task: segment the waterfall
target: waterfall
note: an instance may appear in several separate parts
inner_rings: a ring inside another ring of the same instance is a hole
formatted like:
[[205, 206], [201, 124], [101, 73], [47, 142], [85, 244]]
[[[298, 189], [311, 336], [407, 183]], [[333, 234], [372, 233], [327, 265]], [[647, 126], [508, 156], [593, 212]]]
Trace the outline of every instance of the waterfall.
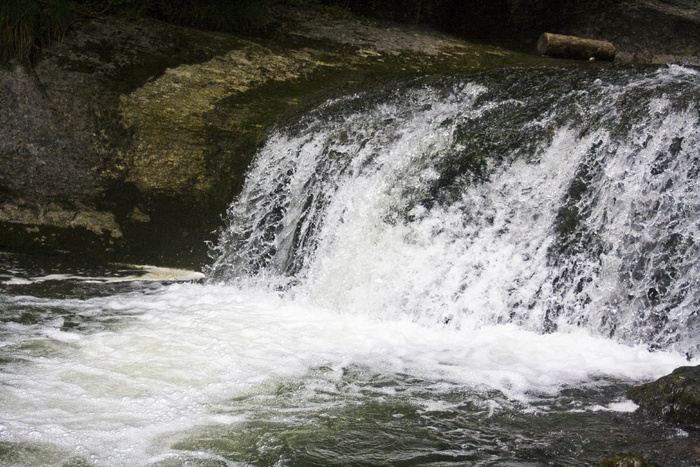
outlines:
[[640, 452], [657, 464], [696, 466], [698, 435], [631, 414], [637, 407], [623, 396], [631, 385], [661, 377], [681, 365], [700, 363], [700, 182], [700, 71], [685, 67], [619, 68], [588, 63], [569, 68], [510, 69], [463, 76], [414, 77], [331, 100], [276, 126], [250, 168], [244, 188], [230, 206], [205, 278], [192, 272], [114, 265], [56, 265], [45, 259], [0, 253], [0, 465], [34, 466], [339, 465], [593, 465], [620, 452]]
[[700, 120], [696, 98], [700, 93], [700, 72], [675, 65], [663, 69], [579, 69], [505, 70], [470, 76], [416, 78], [387, 89], [371, 90], [332, 100], [273, 132], [248, 173], [246, 186], [227, 212], [227, 225], [212, 253], [215, 260], [208, 273], [210, 282], [256, 283], [347, 313], [384, 318], [407, 317], [424, 325], [474, 329], [489, 324], [513, 323], [525, 329], [544, 333], [579, 327], [627, 343], [697, 354], [700, 304]]

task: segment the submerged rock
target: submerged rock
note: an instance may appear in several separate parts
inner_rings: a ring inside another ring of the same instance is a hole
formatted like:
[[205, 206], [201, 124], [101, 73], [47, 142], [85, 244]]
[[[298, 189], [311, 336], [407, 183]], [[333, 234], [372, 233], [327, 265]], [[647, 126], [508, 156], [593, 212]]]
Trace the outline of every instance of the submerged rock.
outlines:
[[648, 462], [641, 456], [630, 453], [626, 453], [616, 457], [602, 461], [597, 467], [654, 467], [654, 465]]
[[670, 374], [655, 381], [637, 386], [628, 391], [628, 397], [640, 406], [639, 410], [648, 415], [668, 422], [688, 426], [700, 427], [700, 366], [687, 366], [678, 368]]

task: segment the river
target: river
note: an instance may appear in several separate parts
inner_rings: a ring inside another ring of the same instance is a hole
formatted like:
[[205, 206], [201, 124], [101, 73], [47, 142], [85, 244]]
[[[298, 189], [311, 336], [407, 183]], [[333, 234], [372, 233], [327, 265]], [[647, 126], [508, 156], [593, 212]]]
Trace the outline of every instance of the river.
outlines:
[[329, 101], [277, 126], [257, 155], [242, 192], [231, 204], [210, 264], [201, 272], [128, 265], [86, 265], [7, 254], [0, 254], [0, 465], [159, 466], [497, 465], [502, 466], [589, 465], [631, 449], [663, 465], [695, 465], [698, 434], [645, 420], [623, 393], [632, 385], [662, 376], [680, 365], [700, 363], [700, 114], [700, 71], [682, 66], [634, 68], [591, 65], [581, 67], [501, 70], [466, 76], [433, 76], [404, 79]]

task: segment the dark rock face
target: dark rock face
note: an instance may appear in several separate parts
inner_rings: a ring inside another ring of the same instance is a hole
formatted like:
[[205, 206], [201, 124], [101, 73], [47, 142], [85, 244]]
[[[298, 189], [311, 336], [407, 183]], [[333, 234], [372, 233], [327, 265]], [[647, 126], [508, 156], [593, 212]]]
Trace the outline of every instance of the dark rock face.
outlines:
[[653, 382], [634, 387], [628, 391], [628, 397], [640, 406], [640, 410], [650, 416], [672, 423], [688, 426], [700, 427], [700, 366], [693, 367], [679, 367], [670, 374]]
[[231, 46], [219, 37], [192, 32], [186, 36], [175, 28], [144, 22], [98, 20], [77, 25], [62, 42], [45, 49], [33, 67], [15, 64], [0, 70], [0, 214], [0, 246], [40, 254], [59, 251], [102, 259], [122, 258], [127, 249], [133, 250], [133, 241], [124, 233], [138, 231], [145, 234], [150, 231], [142, 203], [151, 195], [140, 193], [125, 181], [130, 159], [133, 135], [123, 124], [119, 110], [120, 96], [138, 88], [151, 77], [174, 65], [206, 59]]
[[45, 48], [32, 67], [16, 64], [0, 68], [0, 247], [40, 254], [57, 253], [111, 261], [197, 267], [208, 261], [206, 240], [214, 240], [225, 208], [242, 185], [247, 165], [272, 122], [336, 91], [361, 82], [377, 72], [409, 73], [433, 71], [460, 72], [496, 67], [546, 63], [545, 59], [472, 44], [434, 31], [367, 20], [333, 18], [320, 11], [288, 9], [280, 18], [275, 40], [255, 40], [179, 27], [148, 20], [96, 19], [76, 23], [64, 40]]
[[588, 9], [572, 14], [561, 25], [561, 32], [574, 34], [612, 42], [618, 50], [617, 56], [620, 61], [640, 63], [653, 63], [660, 64], [672, 62], [700, 66], [700, 4], [695, 0], [619, 0], [605, 3], [598, 9]]
[[597, 467], [654, 467], [654, 465], [648, 462], [641, 456], [630, 453], [626, 453], [611, 459], [607, 459], [599, 463]]

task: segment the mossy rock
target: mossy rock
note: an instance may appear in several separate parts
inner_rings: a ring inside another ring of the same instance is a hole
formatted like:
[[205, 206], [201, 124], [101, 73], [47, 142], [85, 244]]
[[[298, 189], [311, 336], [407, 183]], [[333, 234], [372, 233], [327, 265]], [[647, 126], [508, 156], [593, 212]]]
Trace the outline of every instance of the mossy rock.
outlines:
[[0, 247], [34, 254], [56, 254], [109, 261], [199, 268], [209, 261], [207, 242], [215, 241], [222, 214], [243, 185], [247, 167], [275, 122], [289, 119], [320, 102], [339, 94], [357, 92], [385, 79], [437, 73], [466, 73], [496, 68], [551, 65], [552, 60], [460, 40], [440, 32], [407, 25], [389, 24], [351, 16], [336, 17], [319, 8], [280, 7], [274, 35], [242, 36], [186, 28], [144, 18], [105, 17], [83, 18], [73, 23], [63, 39], [40, 49], [31, 65], [16, 65], [0, 70], [0, 121], [9, 121], [0, 130]]
[[629, 390], [627, 396], [639, 405], [642, 412], [648, 415], [668, 422], [682, 425], [700, 427], [700, 366], [684, 366], [676, 369], [670, 374], [655, 381], [637, 386]]

